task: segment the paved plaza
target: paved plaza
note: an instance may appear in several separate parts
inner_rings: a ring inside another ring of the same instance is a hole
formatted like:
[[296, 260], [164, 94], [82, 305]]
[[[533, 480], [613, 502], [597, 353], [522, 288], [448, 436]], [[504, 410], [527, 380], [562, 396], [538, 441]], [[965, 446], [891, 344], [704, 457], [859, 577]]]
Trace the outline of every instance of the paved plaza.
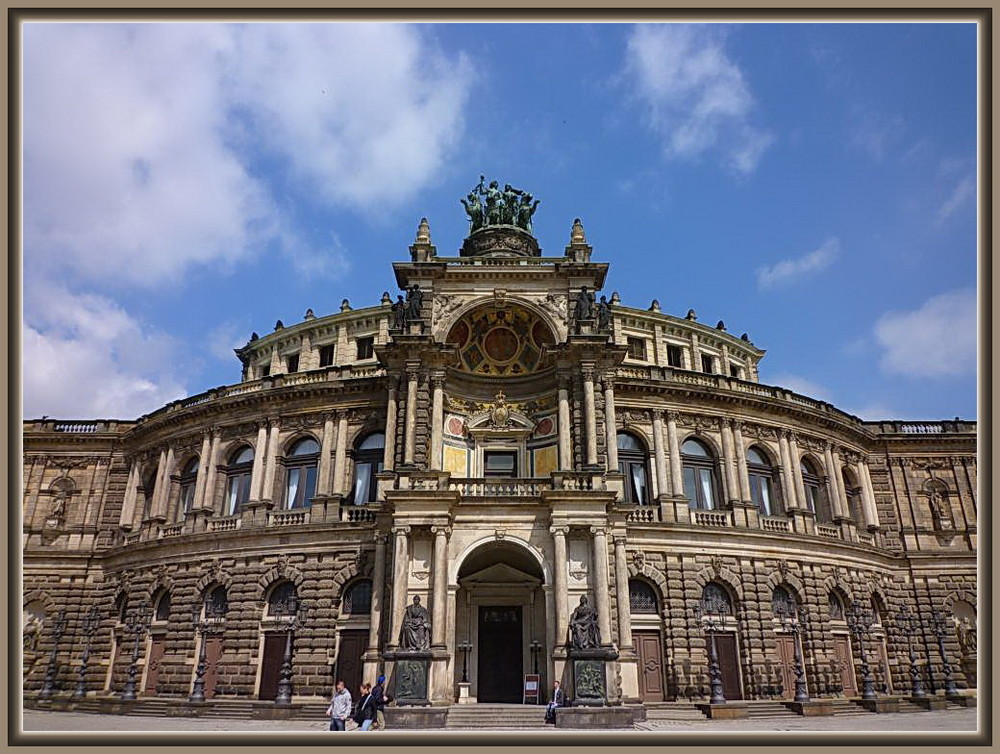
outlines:
[[[866, 716], [793, 718], [785, 720], [689, 721], [648, 721], [637, 725], [637, 730], [650, 731], [707, 734], [744, 732], [922, 732], [975, 732], [977, 725], [977, 709], [963, 709], [918, 713], [890, 713]], [[163, 732], [216, 733], [258, 731], [284, 735], [290, 732], [311, 733], [326, 732], [326, 721], [281, 720], [205, 719], [169, 717], [148, 717], [23, 710], [23, 731], [43, 733], [77, 731], [100, 732]], [[549, 727], [541, 730], [533, 729], [529, 732], [556, 735], [562, 733], [586, 733], [582, 731], [566, 731]], [[422, 731], [396, 731], [409, 736], [419, 735]], [[469, 731], [437, 731], [429, 732], [468, 734]], [[381, 735], [388, 737], [393, 731], [388, 731]], [[485, 735], [494, 731], [480, 731]]]

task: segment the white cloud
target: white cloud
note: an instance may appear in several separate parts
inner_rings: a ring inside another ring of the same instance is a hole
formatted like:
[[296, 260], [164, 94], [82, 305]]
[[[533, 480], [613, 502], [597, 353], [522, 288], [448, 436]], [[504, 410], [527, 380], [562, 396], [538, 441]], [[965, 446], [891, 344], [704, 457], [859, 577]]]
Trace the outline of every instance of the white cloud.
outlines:
[[904, 414], [879, 401], [872, 401], [857, 407], [845, 407], [841, 409], [845, 412], [856, 416], [864, 421], [877, 421], [893, 419], [897, 419]]
[[905, 123], [902, 117], [898, 115], [888, 116], [862, 106], [855, 106], [852, 111], [851, 144], [867, 152], [877, 161], [881, 161], [890, 147], [898, 142], [904, 131]]
[[208, 352], [215, 358], [228, 364], [237, 362], [234, 349], [245, 346], [250, 337], [250, 316], [243, 316], [236, 319], [226, 320], [210, 330], [206, 336], [205, 342]]
[[829, 388], [805, 378], [789, 373], [781, 373], [765, 381], [769, 384], [784, 388], [819, 401], [831, 402], [832, 394]]
[[181, 362], [179, 345], [167, 335], [144, 327], [121, 308], [105, 297], [73, 293], [50, 286], [43, 297], [38, 290], [32, 298], [36, 303], [26, 308], [23, 332], [23, 411], [25, 418], [44, 415], [89, 418], [131, 418], [153, 410], [187, 394], [177, 371]]
[[875, 338], [883, 350], [879, 365], [884, 372], [917, 377], [941, 377], [973, 374], [976, 366], [977, 326], [976, 293], [972, 288], [951, 291], [931, 297], [915, 310], [903, 312], [886, 312], [874, 327]]
[[432, 181], [463, 133], [462, 112], [471, 85], [470, 65], [462, 58], [447, 60], [418, 27], [381, 24], [27, 24], [24, 30], [24, 235], [26, 265], [103, 282], [154, 286], [175, 281], [194, 264], [232, 265], [273, 246], [294, 260], [309, 259], [309, 269], [331, 277], [343, 270], [342, 252], [321, 263], [328, 250], [314, 249], [292, 231], [290, 218], [282, 211], [285, 172], [305, 196], [325, 207], [350, 206], [374, 213], [393, 207]]
[[943, 224], [952, 214], [969, 200], [975, 197], [976, 191], [976, 187], [974, 178], [970, 176], [964, 176], [954, 188], [946, 201], [938, 209], [935, 220], [935, 224], [939, 226]]
[[825, 241], [821, 247], [798, 258], [783, 260], [771, 266], [760, 267], [757, 272], [757, 281], [759, 290], [788, 284], [814, 275], [830, 266], [838, 255], [840, 250], [839, 239], [831, 238]]
[[627, 44], [625, 71], [633, 86], [638, 100], [644, 105], [649, 124], [663, 139], [663, 148], [668, 157], [695, 158], [707, 152], [721, 152], [723, 162], [736, 172], [745, 174], [753, 171], [773, 139], [773, 135], [749, 123], [755, 104], [741, 69], [725, 54], [723, 33], [718, 27], [690, 24], [650, 24], [635, 26]]

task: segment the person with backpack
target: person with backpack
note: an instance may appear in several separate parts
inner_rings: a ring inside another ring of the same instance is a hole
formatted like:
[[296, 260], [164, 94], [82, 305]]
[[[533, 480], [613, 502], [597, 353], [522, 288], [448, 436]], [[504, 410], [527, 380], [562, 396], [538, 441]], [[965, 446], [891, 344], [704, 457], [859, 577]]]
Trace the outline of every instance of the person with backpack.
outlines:
[[390, 700], [384, 689], [385, 675], [379, 675], [376, 684], [372, 689], [372, 695], [373, 701], [376, 711], [376, 725], [379, 730], [386, 730], [384, 711], [387, 702]]
[[376, 709], [373, 698], [371, 685], [365, 682], [361, 687], [360, 692], [361, 696], [358, 702], [353, 718], [358, 725], [360, 730], [365, 731], [369, 730], [373, 722], [376, 718]]

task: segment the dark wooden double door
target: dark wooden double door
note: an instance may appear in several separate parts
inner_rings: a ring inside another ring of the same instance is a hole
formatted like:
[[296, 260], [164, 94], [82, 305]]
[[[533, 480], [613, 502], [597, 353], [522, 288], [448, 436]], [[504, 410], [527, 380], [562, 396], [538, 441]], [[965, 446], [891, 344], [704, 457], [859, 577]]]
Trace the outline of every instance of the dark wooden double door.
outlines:
[[523, 661], [522, 606], [480, 606], [478, 624], [478, 678], [477, 701], [482, 702], [497, 702], [520, 703], [523, 699]]

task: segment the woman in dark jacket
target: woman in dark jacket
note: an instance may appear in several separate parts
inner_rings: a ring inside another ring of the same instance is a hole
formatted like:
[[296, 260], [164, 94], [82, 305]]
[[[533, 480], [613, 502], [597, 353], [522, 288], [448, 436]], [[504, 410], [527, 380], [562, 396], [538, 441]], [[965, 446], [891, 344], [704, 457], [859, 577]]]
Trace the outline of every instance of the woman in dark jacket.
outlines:
[[359, 725], [359, 729], [363, 731], [369, 730], [376, 717], [377, 712], [374, 698], [372, 697], [371, 684], [363, 683], [360, 690], [361, 697], [358, 703], [353, 719]]

